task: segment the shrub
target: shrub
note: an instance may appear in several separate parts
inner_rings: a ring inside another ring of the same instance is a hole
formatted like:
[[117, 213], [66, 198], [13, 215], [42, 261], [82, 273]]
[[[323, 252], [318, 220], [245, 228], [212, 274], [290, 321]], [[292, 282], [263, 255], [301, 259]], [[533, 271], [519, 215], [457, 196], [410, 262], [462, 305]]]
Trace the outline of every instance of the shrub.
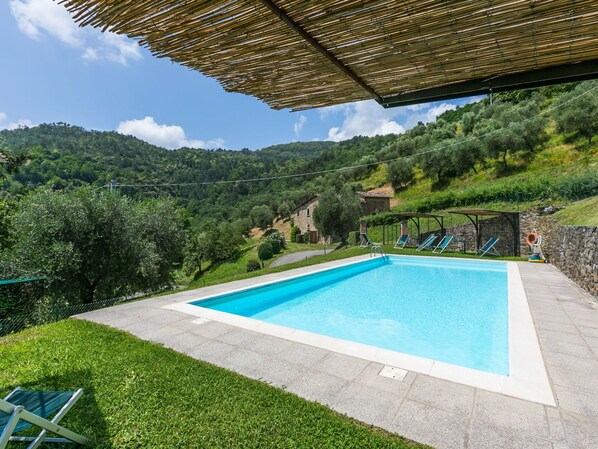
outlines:
[[305, 243], [305, 235], [301, 234], [296, 234], [295, 239], [296, 243]]
[[292, 242], [296, 242], [296, 236], [301, 233], [299, 228], [296, 226], [292, 226], [290, 233], [290, 241]]
[[279, 232], [274, 232], [268, 236], [268, 240], [275, 241], [276, 241], [280, 249], [284, 249], [286, 246], [286, 240], [283, 234]]
[[257, 271], [261, 269], [261, 265], [259, 261], [255, 259], [252, 259], [247, 262], [246, 269], [247, 272], [252, 272]]
[[273, 253], [276, 254], [280, 253], [281, 249], [280, 243], [279, 240], [269, 237], [264, 241], [271, 245]]
[[271, 243], [266, 241], [259, 245], [258, 250], [258, 255], [259, 259], [263, 261], [271, 259], [273, 257], [274, 253]]
[[348, 243], [351, 245], [358, 245], [359, 243], [359, 237], [360, 233], [357, 231], [353, 231], [349, 233], [348, 239]]

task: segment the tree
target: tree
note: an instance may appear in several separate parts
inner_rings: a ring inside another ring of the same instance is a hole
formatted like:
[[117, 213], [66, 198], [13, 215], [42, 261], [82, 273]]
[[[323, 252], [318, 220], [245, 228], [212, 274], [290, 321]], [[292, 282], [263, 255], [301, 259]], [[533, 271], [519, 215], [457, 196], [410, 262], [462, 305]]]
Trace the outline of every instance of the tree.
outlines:
[[230, 259], [238, 252], [240, 246], [244, 241], [243, 237], [238, 232], [233, 225], [227, 222], [224, 222], [206, 231], [207, 246], [206, 249], [206, 258], [214, 262], [222, 261]]
[[357, 229], [361, 210], [358, 197], [348, 184], [338, 188], [332, 188], [323, 192], [318, 199], [318, 204], [313, 212], [314, 222], [321, 233], [328, 236], [337, 236], [341, 238], [342, 243], [346, 243], [349, 232]]
[[394, 189], [397, 190], [404, 188], [414, 180], [414, 170], [413, 163], [408, 159], [399, 159], [388, 164], [387, 171], [387, 181], [390, 182]]
[[201, 275], [203, 263], [208, 261], [209, 257], [211, 244], [206, 233], [202, 232], [203, 233], [193, 233], [188, 237], [186, 246], [185, 247], [185, 260], [184, 264], [185, 270], [189, 275], [198, 270]]
[[572, 91], [561, 95], [556, 101], [554, 106], [558, 108], [553, 111], [553, 118], [555, 119], [558, 131], [568, 133], [575, 132], [588, 140], [588, 144], [592, 142], [592, 137], [598, 133], [598, 82], [594, 81], [589, 81], [580, 84]]
[[5, 141], [0, 136], [0, 181], [4, 179], [8, 175], [17, 173], [20, 167], [28, 162], [31, 158], [31, 156], [27, 154], [13, 154], [8, 148]]
[[63, 304], [89, 303], [93, 301], [145, 290], [170, 283], [172, 266], [180, 261], [185, 240], [185, 232], [176, 208], [167, 200], [149, 200], [141, 204], [117, 193], [83, 188], [59, 193], [39, 189], [20, 203], [11, 223], [11, 237], [15, 243], [10, 255], [12, 262], [21, 272], [45, 278], [46, 292], [54, 303]]
[[262, 205], [253, 207], [250, 212], [250, 217], [254, 226], [258, 227], [263, 230], [265, 230], [271, 226], [274, 218], [274, 215], [270, 207], [266, 205]]
[[272, 258], [274, 254], [274, 251], [272, 246], [270, 242], [267, 241], [262, 243], [258, 246], [258, 255], [259, 259], [262, 261], [262, 265], [263, 267], [263, 262], [264, 260], [268, 260]]
[[483, 139], [486, 155], [491, 158], [498, 158], [502, 164], [501, 171], [507, 172], [509, 167], [507, 158], [509, 154], [518, 155], [527, 160], [538, 146], [545, 142], [547, 138], [545, 130], [547, 123], [546, 119], [538, 114], [539, 110], [535, 102], [529, 101], [523, 104], [513, 105], [509, 103], [497, 103], [487, 107], [483, 114], [483, 119], [475, 126], [474, 133]]
[[279, 206], [277, 211], [279, 216], [283, 219], [287, 219], [291, 216], [293, 209], [292, 205], [287, 201], [283, 201]]
[[477, 170], [475, 164], [481, 161], [483, 158], [482, 146], [479, 140], [468, 138], [459, 138], [454, 141], [449, 149], [450, 161], [454, 169], [457, 176], [464, 174], [471, 170], [477, 173]]

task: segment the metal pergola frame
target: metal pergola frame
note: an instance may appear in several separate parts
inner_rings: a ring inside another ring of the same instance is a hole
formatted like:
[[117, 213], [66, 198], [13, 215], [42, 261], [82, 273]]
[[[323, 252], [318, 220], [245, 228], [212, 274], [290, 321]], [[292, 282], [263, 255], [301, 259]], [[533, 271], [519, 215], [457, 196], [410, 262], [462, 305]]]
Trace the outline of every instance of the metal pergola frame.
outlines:
[[567, 64], [525, 72], [489, 78], [482, 78], [454, 84], [402, 93], [397, 95], [376, 99], [383, 107], [388, 108], [444, 100], [524, 89], [530, 89], [549, 85], [588, 80], [598, 78], [598, 59], [574, 64]]
[[[423, 218], [429, 219], [433, 219], [437, 222], [440, 227], [441, 236], [445, 236], [444, 221], [444, 216], [442, 215], [424, 213], [414, 212], [402, 212], [391, 215], [397, 220], [392, 223], [397, 223], [405, 219], [411, 221], [415, 226], [417, 230], [417, 239], [418, 243], [421, 243], [421, 226], [420, 219]], [[383, 224], [383, 235], [385, 233], [385, 229]], [[383, 236], [384, 242], [386, 236], [384, 235]]]
[[480, 222], [479, 217], [482, 216], [495, 216], [493, 217], [501, 216], [506, 218], [511, 226], [513, 231], [513, 252], [515, 256], [520, 256], [519, 235], [520, 230], [519, 221], [519, 212], [513, 211], [498, 211], [486, 209], [460, 209], [458, 210], [450, 210], [446, 213], [453, 214], [457, 214], [462, 215], [468, 218], [474, 226], [476, 234], [476, 251], [481, 247], [480, 230]]

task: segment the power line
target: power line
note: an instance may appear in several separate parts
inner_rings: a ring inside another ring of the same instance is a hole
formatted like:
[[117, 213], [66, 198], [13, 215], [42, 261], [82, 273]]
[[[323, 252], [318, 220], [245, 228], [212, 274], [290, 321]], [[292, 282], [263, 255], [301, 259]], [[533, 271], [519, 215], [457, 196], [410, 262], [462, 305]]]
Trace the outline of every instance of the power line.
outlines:
[[[112, 189], [119, 187], [137, 188], [152, 187], [170, 187], [193, 186], [248, 183], [264, 181], [268, 181], [325, 174], [379, 165], [405, 159], [406, 160], [427, 154], [459, 146], [465, 143], [482, 139], [504, 130], [506, 128], [499, 128], [483, 134], [478, 135], [450, 144], [440, 146], [408, 156], [402, 156], [395, 158], [363, 164], [354, 165], [331, 169], [292, 174], [234, 180], [203, 181], [199, 182], [171, 183], [135, 184], [119, 184], [112, 179], [109, 184], [102, 187]], [[518, 123], [526, 123], [555, 110], [597, 89], [597, 85], [555, 106], [549, 108], [541, 112]], [[510, 123], [507, 128], [512, 127]]]

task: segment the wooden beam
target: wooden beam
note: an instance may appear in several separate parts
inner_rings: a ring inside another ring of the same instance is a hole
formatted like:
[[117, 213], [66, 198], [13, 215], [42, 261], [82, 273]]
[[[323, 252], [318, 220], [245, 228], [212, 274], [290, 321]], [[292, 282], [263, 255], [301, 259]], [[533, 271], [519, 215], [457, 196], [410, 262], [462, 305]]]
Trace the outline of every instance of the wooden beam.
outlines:
[[291, 19], [285, 11], [279, 7], [271, 0], [257, 0], [270, 10], [315, 49], [341, 70], [345, 74], [351, 79], [379, 103], [382, 104], [383, 100], [381, 96], [359, 76], [350, 68], [341, 61], [297, 23]]

